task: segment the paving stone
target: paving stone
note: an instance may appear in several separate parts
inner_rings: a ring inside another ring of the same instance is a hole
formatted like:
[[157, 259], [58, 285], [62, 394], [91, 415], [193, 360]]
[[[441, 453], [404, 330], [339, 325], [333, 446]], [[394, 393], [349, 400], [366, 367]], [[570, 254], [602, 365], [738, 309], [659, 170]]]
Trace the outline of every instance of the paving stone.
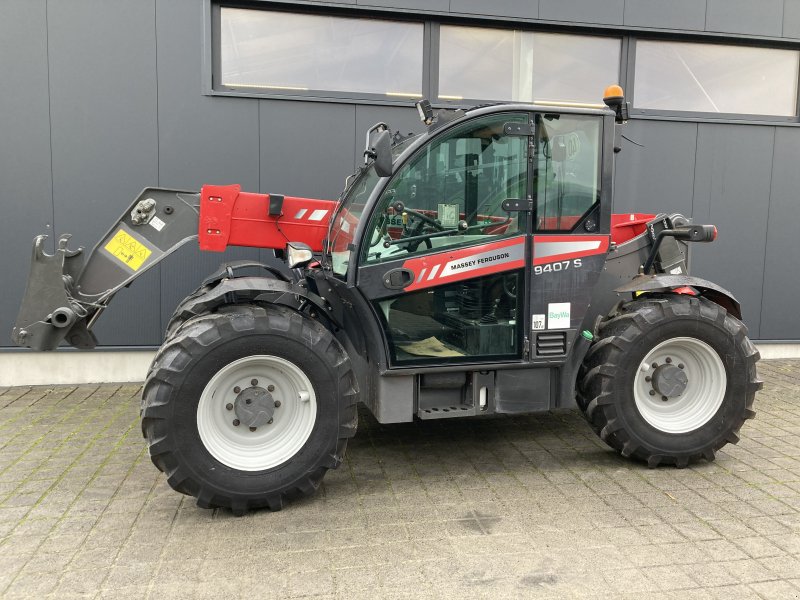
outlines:
[[364, 412], [342, 468], [329, 474], [316, 496], [289, 505], [282, 512], [257, 511], [239, 519], [226, 510], [201, 510], [190, 499], [173, 492], [150, 462], [138, 431], [139, 385], [96, 385], [0, 389], [0, 595], [4, 598], [218, 598], [222, 597], [409, 598], [681, 598], [800, 598], [800, 361], [762, 361], [758, 367], [766, 385], [757, 398], [758, 417], [744, 426], [739, 445], [724, 447], [713, 464], [702, 462], [682, 470], [663, 468], [652, 470], [618, 456], [595, 437], [577, 410], [561, 410], [549, 414], [380, 426]]

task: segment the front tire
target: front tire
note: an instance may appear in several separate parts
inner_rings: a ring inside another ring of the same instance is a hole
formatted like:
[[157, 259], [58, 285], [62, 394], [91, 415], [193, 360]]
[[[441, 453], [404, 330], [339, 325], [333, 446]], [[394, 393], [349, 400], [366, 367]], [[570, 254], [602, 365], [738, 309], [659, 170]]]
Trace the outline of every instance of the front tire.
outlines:
[[652, 468], [665, 463], [683, 467], [702, 458], [714, 460], [716, 451], [728, 443], [737, 443], [739, 431], [746, 419], [752, 418], [755, 392], [762, 387], [755, 370], [759, 354], [748, 338], [746, 327], [722, 307], [704, 298], [680, 295], [667, 295], [642, 298], [623, 304], [613, 316], [601, 324], [598, 337], [584, 360], [578, 398], [580, 407], [595, 431], [607, 444], [625, 456], [644, 461]]
[[330, 332], [318, 323], [284, 306], [239, 306], [229, 312], [201, 316], [186, 322], [158, 353], [143, 389], [142, 429], [154, 464], [168, 475], [168, 483], [179, 492], [196, 497], [200, 508], [227, 507], [238, 515], [255, 508], [280, 509], [287, 498], [315, 493], [327, 469], [338, 467], [344, 456], [347, 440], [356, 433], [358, 395], [356, 381], [346, 353]]

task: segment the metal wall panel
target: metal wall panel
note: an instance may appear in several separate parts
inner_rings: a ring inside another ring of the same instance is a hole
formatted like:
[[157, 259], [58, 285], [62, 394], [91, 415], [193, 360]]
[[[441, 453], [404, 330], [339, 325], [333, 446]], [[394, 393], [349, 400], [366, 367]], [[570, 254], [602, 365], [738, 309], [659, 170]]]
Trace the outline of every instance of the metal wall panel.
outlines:
[[430, 11], [447, 12], [449, 9], [449, 0], [357, 0], [357, 5], [367, 7], [371, 6], [392, 8], [400, 10], [407, 9], [423, 12]]
[[265, 100], [260, 103], [261, 171], [261, 192], [335, 200], [344, 186], [344, 179], [353, 172], [355, 167], [354, 156], [355, 146], [354, 139], [356, 106], [351, 105], [293, 101]]
[[[54, 231], [73, 233], [75, 244], [93, 245], [143, 188], [158, 181], [155, 51], [155, 14], [153, 1], [131, 0], [103, 3], [87, 0], [76, 0], [72, 2], [49, 2], [48, 18], [54, 210]], [[98, 323], [97, 334], [103, 344], [126, 345], [150, 344], [159, 328], [158, 310], [153, 307], [153, 299], [158, 297], [158, 273], [150, 273], [121, 293]]]
[[719, 236], [715, 242], [708, 244], [695, 244], [692, 253], [692, 271], [695, 275], [709, 279], [730, 290], [742, 304], [743, 316], [753, 338], [759, 339], [766, 235], [775, 129], [768, 127], [715, 124], [700, 124], [698, 131], [697, 156], [694, 196], [694, 220], [698, 223], [710, 223], [718, 226]]
[[701, 31], [705, 30], [706, 7], [706, 0], [671, 0], [667, 3], [662, 0], [625, 0], [624, 21], [625, 26], [685, 30], [696, 30]]
[[622, 139], [622, 151], [616, 155], [614, 212], [678, 212], [691, 217], [694, 187], [695, 155], [697, 136], [697, 124], [691, 123], [633, 120], [623, 130], [623, 134], [639, 146], [627, 140]]
[[[335, 199], [346, 177], [362, 162], [365, 128], [381, 120], [405, 133], [423, 129], [413, 108], [203, 96], [203, 12], [195, 0], [120, 0], [114, 4], [85, 0], [58, 2], [8, 0], [0, 5], [0, 64], [5, 89], [0, 98], [0, 203], [10, 211], [1, 222], [4, 249], [0, 264], [9, 281], [9, 291], [0, 297], [0, 332], [10, 330], [26, 277], [32, 236], [54, 225], [56, 233], [75, 233], [75, 244], [93, 245], [142, 187], [153, 185], [197, 189], [204, 183], [240, 183], [244, 189]], [[792, 317], [790, 299], [798, 296], [800, 284], [784, 275], [793, 268], [793, 218], [797, 213], [796, 191], [800, 186], [794, 159], [800, 151], [800, 131], [795, 128], [632, 120], [624, 134], [645, 147], [623, 142], [624, 151], [617, 156], [616, 211], [679, 211], [720, 226], [719, 241], [695, 247], [693, 271], [727, 286], [741, 300], [753, 338], [800, 339], [800, 324]], [[800, 38], [800, 0], [677, 0], [677, 4], [646, 0], [505, 0], [495, 3], [472, 0], [360, 0], [358, 4], [411, 10], [592, 23], [698, 31], [707, 15], [707, 30]], [[266, 251], [235, 249], [224, 254], [200, 253], [193, 243], [119, 295], [96, 329], [103, 345], [155, 345], [175, 304], [223, 259], [268, 256]]]
[[[156, 8], [158, 40], [158, 105], [159, 127], [158, 151], [159, 163], [159, 185], [199, 191], [203, 184], [241, 184], [243, 191], [259, 191], [259, 101], [254, 99], [210, 97], [202, 95], [203, 13], [195, 0], [158, 0]], [[199, 285], [202, 279], [217, 268], [221, 262], [243, 258], [259, 258], [259, 250], [237, 248], [221, 253], [201, 252], [194, 241], [164, 261], [161, 267], [161, 316], [158, 338], [151, 340], [151, 344], [160, 344], [160, 334], [178, 302]]]
[[781, 37], [782, 31], [784, 0], [707, 0], [706, 31]]
[[538, 18], [538, 0], [496, 0], [489, 2], [485, 0], [450, 0], [450, 12], [455, 13], [484, 15], [530, 19]]
[[539, 0], [539, 18], [546, 20], [568, 21], [573, 22], [621, 25], [623, 21], [625, 0]]
[[[763, 339], [800, 339], [800, 312], [797, 300], [800, 296], [800, 277], [798, 273], [798, 218], [800, 214], [800, 171], [796, 161], [800, 154], [800, 137], [795, 129], [776, 128], [768, 227], [766, 239], [766, 255], [764, 265], [764, 292], [759, 337]], [[765, 203], [757, 202], [759, 211], [766, 211]]]
[[[3, 250], [0, 254], [0, 271], [4, 276], [3, 292], [0, 296], [0, 346], [11, 346], [10, 334], [24, 292], [34, 235], [51, 233], [52, 205], [46, 23], [46, 4], [44, 0], [11, 0], [0, 4], [0, 68], [3, 90], [0, 96], [0, 199], [4, 214], [0, 219], [0, 238]], [[53, 251], [52, 234], [47, 246]]]
[[800, 0], [784, 0], [783, 27], [783, 31], [782, 32], [784, 37], [797, 39], [800, 38]]

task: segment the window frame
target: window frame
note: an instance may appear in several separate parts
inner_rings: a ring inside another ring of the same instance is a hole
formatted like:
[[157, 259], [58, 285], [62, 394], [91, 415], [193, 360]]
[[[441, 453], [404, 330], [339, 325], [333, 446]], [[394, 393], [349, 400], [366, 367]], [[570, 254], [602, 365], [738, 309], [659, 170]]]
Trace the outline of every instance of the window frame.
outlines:
[[[470, 107], [487, 102], [508, 104], [537, 103], [535, 89], [532, 102], [517, 100], [500, 100], [488, 98], [475, 98], [467, 97], [451, 100], [442, 100], [439, 96], [439, 60], [441, 53], [441, 37], [440, 30], [441, 26], [468, 27], [488, 29], [515, 31], [532, 34], [567, 35], [591, 38], [599, 38], [615, 40], [619, 41], [619, 55], [617, 67], [618, 84], [624, 85], [623, 79], [626, 72], [627, 36], [615, 33], [577, 30], [568, 30], [530, 27], [522, 28], [517, 24], [499, 23], [488, 25], [460, 22], [444, 22], [436, 24], [435, 65], [431, 63], [430, 70], [432, 74], [430, 102], [434, 108], [461, 108]], [[565, 105], [579, 105], [585, 103], [577, 101], [564, 101]], [[594, 104], [602, 105], [601, 90], [598, 90], [598, 97]], [[549, 103], [553, 100], [539, 99], [539, 101]]]
[[631, 103], [630, 116], [632, 120], [645, 120], [785, 126], [800, 126], [800, 76], [795, 97], [795, 114], [790, 116], [770, 115], [759, 113], [726, 113], [639, 108], [635, 106], [636, 88], [636, 46], [638, 41], [684, 42], [702, 44], [729, 45], [800, 52], [800, 45], [796, 41], [767, 38], [749, 38], [703, 32], [676, 32], [580, 25], [570, 27], [532, 21], [496, 20], [461, 15], [450, 17], [423, 13], [411, 15], [386, 9], [305, 4], [290, 5], [270, 2], [249, 2], [245, 0], [203, 0], [204, 10], [203, 20], [202, 93], [209, 96], [288, 100], [382, 106], [412, 107], [418, 97], [390, 97], [383, 94], [319, 91], [287, 91], [226, 87], [216, 83], [220, 78], [220, 41], [221, 8], [226, 7], [291, 13], [411, 22], [423, 24], [422, 97], [427, 98], [435, 109], [466, 109], [488, 103], [511, 104], [515, 102], [482, 98], [440, 101], [438, 79], [441, 25], [471, 26], [548, 33], [580, 35], [621, 39], [619, 82]]
[[790, 50], [800, 54], [800, 48], [788, 46], [747, 43], [732, 39], [723, 41], [719, 40], [706, 40], [688, 39], [684, 37], [644, 37], [631, 35], [628, 49], [626, 75], [626, 80], [632, 83], [629, 90], [625, 87], [627, 99], [630, 103], [630, 116], [634, 118], [638, 117], [649, 118], [656, 120], [670, 120], [708, 122], [722, 122], [726, 123], [737, 122], [752, 124], [800, 124], [800, 75], [795, 93], [795, 114], [790, 116], [755, 113], [688, 111], [669, 109], [659, 109], [641, 108], [636, 106], [636, 78], [635, 74], [637, 53], [636, 49], [638, 41], [668, 43], [672, 42], [685, 43], [737, 46], [777, 50]]
[[[216, 2], [209, 0], [210, 4], [210, 19], [208, 23], [210, 38], [209, 44], [211, 57], [209, 78], [206, 86], [208, 95], [315, 101], [323, 102], [340, 101], [357, 104], [372, 104], [406, 106], [429, 95], [430, 63], [431, 21], [424, 18], [402, 15], [376, 15], [350, 11], [333, 10], [326, 7], [323, 11], [313, 9], [317, 7], [299, 5], [291, 8], [281, 5], [270, 5], [266, 7], [259, 7], [233, 2]], [[391, 96], [387, 94], [336, 91], [320, 89], [296, 90], [265, 89], [246, 86], [239, 87], [223, 85], [221, 81], [221, 21], [223, 8], [232, 8], [266, 12], [279, 12], [297, 15], [322, 16], [367, 20], [375, 20], [422, 25], [422, 70], [419, 96]]]
[[[362, 213], [361, 218], [365, 223], [363, 232], [359, 232], [361, 241], [356, 249], [357, 254], [356, 270], [361, 268], [390, 263], [397, 260], [405, 260], [409, 258], [428, 255], [451, 250], [456, 250], [486, 243], [486, 240], [472, 240], [458, 244], [452, 244], [433, 248], [424, 248], [416, 252], [399, 255], [391, 255], [383, 259], [369, 260], [368, 253], [369, 247], [362, 244], [371, 234], [384, 195], [407, 168], [411, 168], [415, 164], [417, 159], [424, 155], [427, 148], [438, 146], [449, 139], [453, 132], [466, 123], [461, 123], [445, 128], [433, 137], [426, 139], [421, 145], [406, 149], [411, 152], [408, 157], [401, 162], [397, 164], [397, 168], [371, 204], [369, 214]], [[469, 123], [473, 125], [478, 120], [485, 118], [520, 116], [525, 116], [529, 119], [533, 112], [512, 108], [520, 105], [509, 105], [509, 109], [495, 112], [472, 119]], [[494, 237], [493, 241], [503, 240], [520, 235], [527, 235], [531, 234], [529, 219], [521, 218], [518, 222], [518, 231], [504, 234]], [[525, 168], [525, 185], [526, 193], [530, 192], [530, 164]]]

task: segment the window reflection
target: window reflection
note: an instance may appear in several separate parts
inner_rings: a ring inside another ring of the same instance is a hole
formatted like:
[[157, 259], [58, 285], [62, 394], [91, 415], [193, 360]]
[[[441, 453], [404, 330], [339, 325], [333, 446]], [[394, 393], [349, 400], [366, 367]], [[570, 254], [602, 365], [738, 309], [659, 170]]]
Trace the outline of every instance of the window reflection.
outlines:
[[636, 45], [635, 84], [635, 106], [639, 108], [720, 113], [777, 115], [791, 116], [796, 114], [796, 109], [800, 53], [796, 51], [726, 45], [673, 42], [639, 41]]
[[221, 12], [221, 47], [220, 65], [222, 86], [258, 88], [275, 92], [301, 92], [316, 90], [418, 97], [422, 95], [423, 24], [373, 19], [360, 19], [222, 7]]
[[545, 33], [498, 29], [455, 26], [441, 26], [440, 31], [439, 81], [439, 100], [477, 99], [528, 102], [538, 100], [584, 102], [598, 103], [603, 89], [608, 85], [619, 80], [621, 42], [620, 38]]

